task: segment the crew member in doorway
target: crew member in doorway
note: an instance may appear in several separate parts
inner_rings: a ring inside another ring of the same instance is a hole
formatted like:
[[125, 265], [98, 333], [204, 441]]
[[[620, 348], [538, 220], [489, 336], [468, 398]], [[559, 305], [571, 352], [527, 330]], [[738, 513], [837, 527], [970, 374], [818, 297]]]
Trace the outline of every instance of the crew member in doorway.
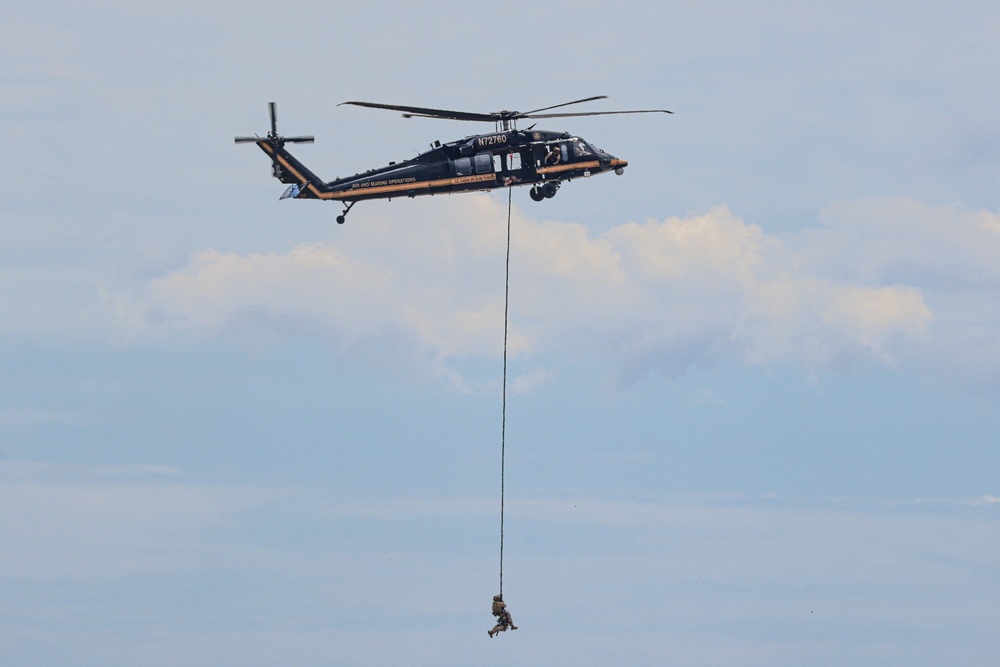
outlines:
[[561, 157], [561, 149], [558, 144], [554, 144], [550, 146], [549, 152], [546, 155], [544, 160], [546, 165], [552, 165], [556, 164], [560, 161]]

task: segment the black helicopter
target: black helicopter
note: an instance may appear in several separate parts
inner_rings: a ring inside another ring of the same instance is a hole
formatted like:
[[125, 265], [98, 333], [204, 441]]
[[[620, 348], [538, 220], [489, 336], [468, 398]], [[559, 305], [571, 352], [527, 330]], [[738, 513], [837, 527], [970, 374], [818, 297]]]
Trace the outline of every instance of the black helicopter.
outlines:
[[563, 182], [610, 171], [620, 175], [629, 162], [613, 156], [570, 133], [536, 130], [533, 125], [525, 130], [516, 130], [517, 120], [643, 113], [673, 113], [663, 109], [569, 113], [539, 113], [562, 107], [607, 98], [596, 96], [526, 112], [502, 111], [485, 114], [355, 101], [348, 101], [341, 104], [399, 111], [407, 118], [418, 117], [495, 123], [495, 132], [475, 135], [444, 144], [436, 140], [429, 150], [411, 159], [325, 183], [283, 148], [286, 143], [312, 143], [313, 136], [284, 137], [277, 133], [275, 103], [269, 103], [271, 128], [265, 137], [235, 137], [236, 143], [256, 143], [272, 160], [272, 176], [289, 185], [281, 198], [315, 199], [341, 201], [345, 207], [337, 222], [342, 224], [354, 204], [361, 200], [488, 190], [515, 185], [531, 185], [530, 195], [534, 202], [553, 197]]

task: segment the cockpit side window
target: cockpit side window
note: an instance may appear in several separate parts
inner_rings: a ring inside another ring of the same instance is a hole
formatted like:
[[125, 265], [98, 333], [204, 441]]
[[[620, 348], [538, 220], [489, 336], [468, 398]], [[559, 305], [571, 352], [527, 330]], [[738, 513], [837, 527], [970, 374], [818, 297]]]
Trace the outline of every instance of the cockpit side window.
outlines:
[[574, 159], [575, 158], [593, 157], [594, 153], [590, 146], [586, 144], [583, 140], [575, 139], [570, 142], [572, 147]]

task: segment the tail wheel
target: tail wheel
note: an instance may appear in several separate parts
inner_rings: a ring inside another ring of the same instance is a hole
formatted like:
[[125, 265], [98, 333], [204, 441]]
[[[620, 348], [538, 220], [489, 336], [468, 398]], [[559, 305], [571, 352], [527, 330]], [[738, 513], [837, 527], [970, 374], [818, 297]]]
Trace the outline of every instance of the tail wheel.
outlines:
[[355, 201], [346, 202], [345, 207], [342, 213], [336, 217], [336, 222], [339, 224], [344, 224], [346, 220], [346, 216], [353, 207], [357, 202], [356, 199]]

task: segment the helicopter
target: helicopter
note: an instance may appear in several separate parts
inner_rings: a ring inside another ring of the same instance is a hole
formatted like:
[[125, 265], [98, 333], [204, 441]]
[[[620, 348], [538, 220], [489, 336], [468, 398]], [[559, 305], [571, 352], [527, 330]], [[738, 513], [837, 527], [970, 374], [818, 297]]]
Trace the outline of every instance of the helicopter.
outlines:
[[484, 191], [511, 186], [530, 186], [530, 196], [535, 202], [554, 197], [562, 184], [574, 179], [613, 171], [620, 176], [629, 162], [595, 147], [576, 134], [535, 129], [534, 124], [524, 130], [517, 130], [517, 120], [645, 113], [673, 113], [663, 109], [617, 111], [541, 113], [564, 107], [607, 98], [601, 95], [524, 112], [506, 110], [489, 113], [477, 113], [357, 101], [349, 101], [339, 104], [398, 111], [406, 118], [418, 117], [495, 123], [495, 131], [445, 143], [434, 141], [428, 150], [410, 159], [329, 182], [323, 181], [286, 150], [285, 143], [313, 143], [314, 136], [281, 136], [277, 130], [275, 102], [269, 103], [270, 129], [266, 136], [236, 137], [235, 143], [255, 143], [271, 158], [272, 176], [289, 186], [279, 198], [331, 200], [341, 202], [345, 209], [335, 219], [342, 225], [351, 209], [358, 201], [450, 193]]

